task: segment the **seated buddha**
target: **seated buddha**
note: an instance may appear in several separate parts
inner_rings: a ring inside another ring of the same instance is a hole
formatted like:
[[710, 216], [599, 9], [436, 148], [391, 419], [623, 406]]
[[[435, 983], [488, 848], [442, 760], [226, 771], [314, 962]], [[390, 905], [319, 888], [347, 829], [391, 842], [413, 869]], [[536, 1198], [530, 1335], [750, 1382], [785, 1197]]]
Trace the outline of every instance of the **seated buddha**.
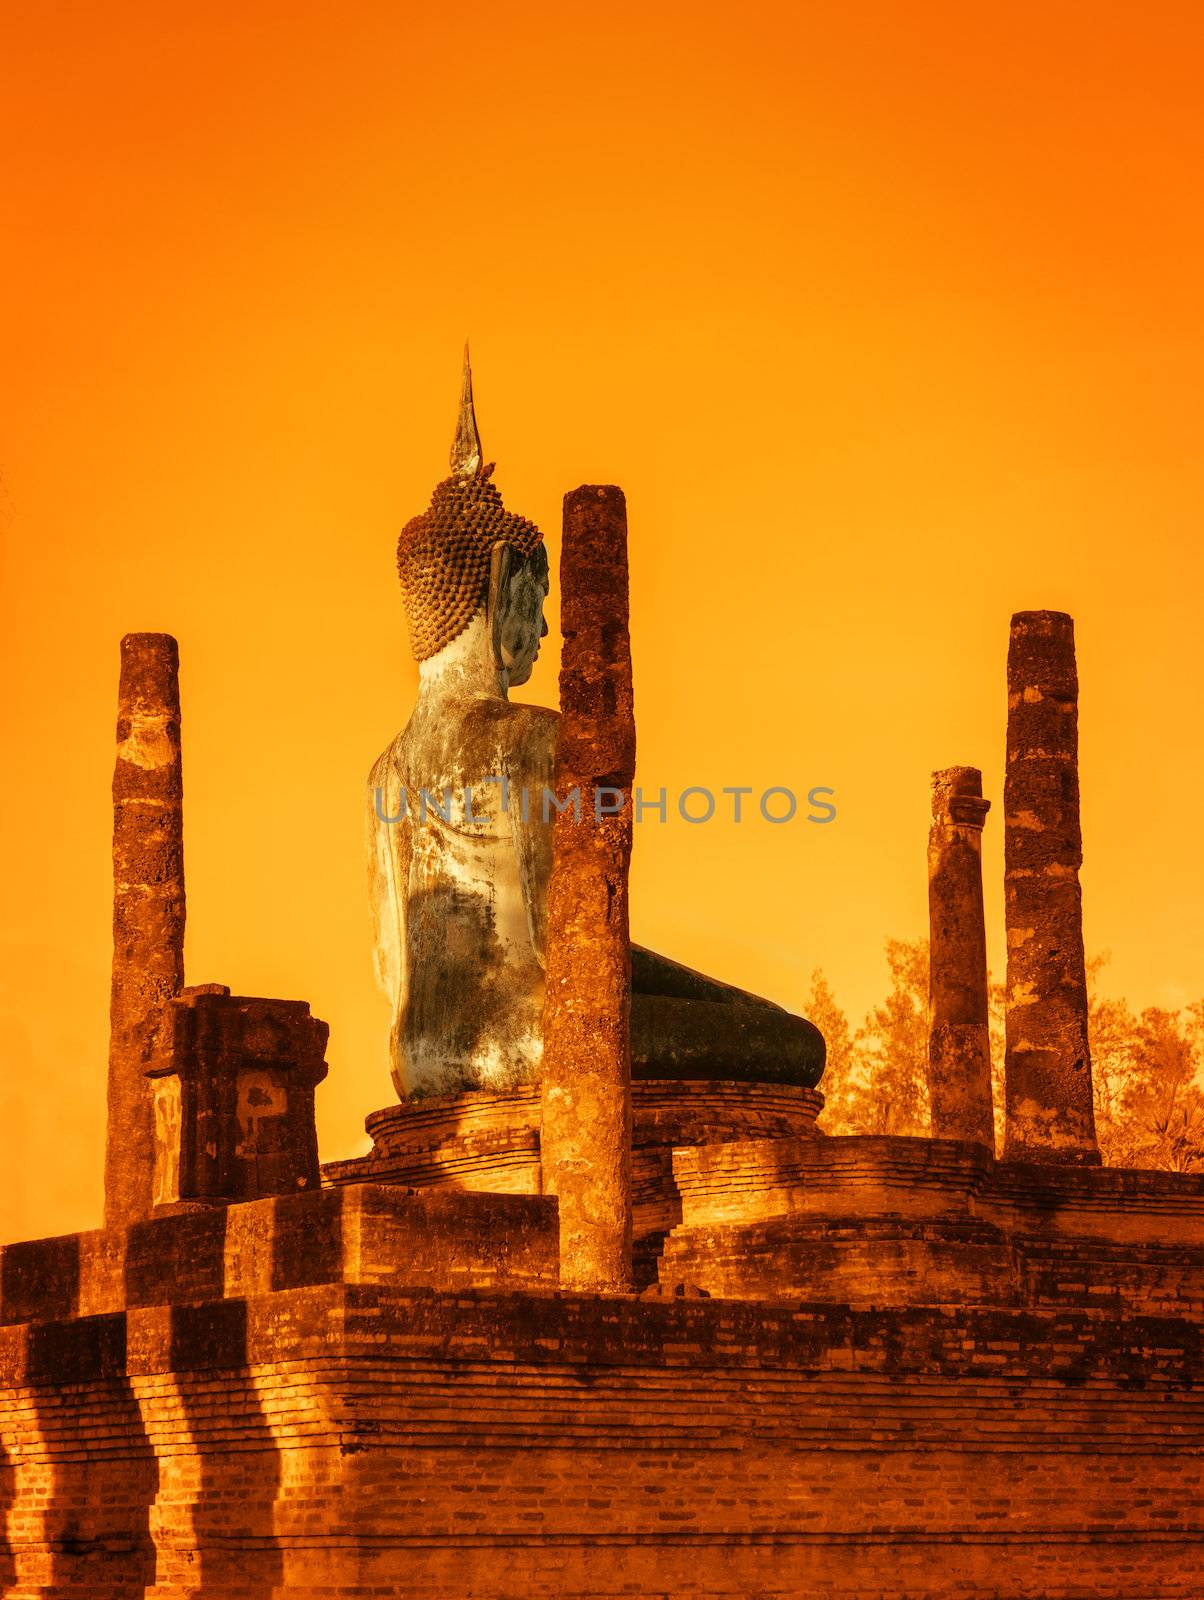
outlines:
[[[377, 976], [392, 1006], [391, 1054], [394, 1085], [402, 1099], [474, 1089], [503, 1090], [539, 1080], [547, 901], [554, 813], [543, 796], [552, 789], [558, 712], [509, 700], [509, 689], [528, 682], [547, 627], [542, 614], [549, 589], [549, 560], [536, 525], [506, 510], [481, 451], [466, 351], [459, 420], [451, 454], [452, 473], [436, 487], [428, 510], [405, 525], [398, 542], [398, 568], [420, 679], [411, 719], [373, 765], [368, 790], [369, 859]], [[719, 1078], [815, 1085], [824, 1067], [824, 1040], [811, 1023], [770, 1002], [633, 945], [631, 1030], [633, 1076], [653, 1078]]]

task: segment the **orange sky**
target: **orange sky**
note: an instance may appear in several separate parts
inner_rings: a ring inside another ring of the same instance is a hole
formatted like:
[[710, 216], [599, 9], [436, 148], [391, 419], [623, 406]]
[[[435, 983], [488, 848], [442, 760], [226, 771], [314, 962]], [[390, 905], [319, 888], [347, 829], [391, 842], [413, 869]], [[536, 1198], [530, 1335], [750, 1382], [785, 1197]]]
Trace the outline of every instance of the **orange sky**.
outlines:
[[[361, 786], [371, 761], [407, 717], [415, 682], [393, 568], [394, 536], [446, 469], [463, 333], [472, 333], [481, 430], [507, 504], [544, 526], [556, 562], [561, 494], [585, 480], [621, 482], [629, 502], [641, 783], [833, 786], [840, 812], [833, 826], [643, 824], [633, 871], [635, 937], [796, 1006], [817, 963], [855, 1014], [884, 987], [883, 938], [923, 932], [929, 769], [973, 761], [995, 800], [985, 850], [993, 963], [1001, 970], [1001, 772], [1007, 618], [1021, 606], [1072, 610], [1080, 633], [1087, 947], [1113, 950], [1110, 984], [1140, 1006], [1204, 993], [1200, 625], [1204, 315], [1204, 12], [1199, 5], [855, 3], [568, 7], [267, 2], [178, 5], [45, 1], [8, 7], [0, 58], [3, 250], [0, 508], [6, 604], [1, 1116], [7, 1137], [0, 1237], [93, 1226], [100, 1214], [110, 909], [109, 804], [118, 637], [132, 628], [175, 632], [184, 664], [189, 980], [308, 1001], [332, 1026], [330, 1079], [318, 1093], [324, 1156], [361, 1149], [363, 1114], [389, 1100], [385, 1005], [372, 987], [361, 851]], [[546, 651], [528, 694], [555, 700], [555, 650]]]

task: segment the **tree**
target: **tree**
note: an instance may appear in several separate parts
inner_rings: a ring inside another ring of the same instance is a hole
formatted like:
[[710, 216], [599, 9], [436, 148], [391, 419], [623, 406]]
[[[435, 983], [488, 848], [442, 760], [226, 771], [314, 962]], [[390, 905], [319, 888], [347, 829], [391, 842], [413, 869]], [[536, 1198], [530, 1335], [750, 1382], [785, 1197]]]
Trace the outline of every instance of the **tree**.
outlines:
[[1204, 1165], [1204, 1098], [1197, 1079], [1200, 1062], [1200, 1008], [1198, 1002], [1186, 1016], [1159, 1007], [1143, 1010], [1133, 1040], [1130, 1075], [1122, 1099], [1122, 1125], [1126, 1127], [1137, 1157], [1134, 1164], [1183, 1173]]
[[822, 971], [813, 975], [808, 1014], [828, 1041], [828, 1063], [821, 1086], [827, 1101], [823, 1125], [829, 1133], [895, 1135], [922, 1134], [928, 1131], [927, 1067], [928, 1045], [928, 941], [887, 940], [885, 952], [892, 985], [885, 1001], [869, 1013], [860, 1029], [852, 1035], [846, 1016], [836, 1003]]
[[862, 1132], [897, 1135], [920, 1135], [929, 1132], [929, 1108], [927, 1082], [929, 981], [927, 940], [887, 940], [885, 952], [892, 985], [884, 1003], [870, 1012], [857, 1037], [863, 1053], [864, 1089], [854, 1100], [853, 1114]]
[[992, 1101], [996, 1156], [1003, 1155], [1006, 1126], [1005, 1101], [1005, 1059], [1006, 1047], [1005, 1026], [1006, 1004], [1006, 983], [994, 981], [988, 973], [988, 1009], [989, 1047], [991, 1062]]
[[1204, 1168], [1204, 1095], [1200, 1082], [1204, 1053], [1204, 1000], [1180, 1012], [1152, 1006], [1135, 1015], [1125, 1000], [1105, 999], [1099, 992], [1099, 976], [1110, 957], [1105, 953], [1088, 961], [1088, 1008], [1097, 1138], [1106, 1165], [1186, 1172]]
[[818, 1027], [826, 1042], [826, 1060], [821, 1086], [825, 1099], [824, 1125], [830, 1131], [849, 1132], [850, 1102], [858, 1072], [857, 1051], [846, 1015], [839, 1007], [822, 970], [816, 969], [812, 975], [806, 1010], [807, 1017]]
[[1132, 1076], [1134, 1044], [1138, 1023], [1126, 1001], [1102, 997], [1099, 988], [1100, 974], [1111, 958], [1106, 951], [1087, 960], [1088, 1030], [1091, 1057], [1097, 1142], [1105, 1165], [1138, 1166], [1140, 1140], [1125, 1106]]
[[[1184, 1172], [1204, 1170], [1204, 999], [1178, 1012], [1153, 1006], [1136, 1015], [1126, 1001], [1102, 996], [1098, 980], [1110, 957], [1104, 952], [1087, 962], [1089, 1039], [1091, 1048], [1097, 1137], [1103, 1161], [1109, 1165]], [[887, 940], [885, 953], [892, 987], [883, 1003], [872, 1009], [854, 1034], [821, 970], [813, 973], [808, 1012], [828, 1041], [828, 1062], [821, 1086], [827, 1101], [823, 1123], [829, 1134], [926, 1135], [930, 1125], [927, 1086], [928, 1040], [928, 942]], [[997, 1154], [1004, 1150], [1005, 985], [991, 981], [989, 985], [991, 1059]]]

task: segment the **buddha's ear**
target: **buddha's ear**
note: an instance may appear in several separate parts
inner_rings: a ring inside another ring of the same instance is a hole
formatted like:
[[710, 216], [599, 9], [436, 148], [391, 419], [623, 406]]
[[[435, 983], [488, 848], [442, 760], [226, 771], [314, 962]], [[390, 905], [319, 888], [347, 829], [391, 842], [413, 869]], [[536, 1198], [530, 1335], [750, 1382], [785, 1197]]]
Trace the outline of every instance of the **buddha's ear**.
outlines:
[[512, 546], [500, 541], [491, 548], [489, 588], [487, 599], [487, 617], [490, 627], [495, 664], [502, 667], [500, 634], [502, 611], [502, 600], [509, 582], [512, 559]]

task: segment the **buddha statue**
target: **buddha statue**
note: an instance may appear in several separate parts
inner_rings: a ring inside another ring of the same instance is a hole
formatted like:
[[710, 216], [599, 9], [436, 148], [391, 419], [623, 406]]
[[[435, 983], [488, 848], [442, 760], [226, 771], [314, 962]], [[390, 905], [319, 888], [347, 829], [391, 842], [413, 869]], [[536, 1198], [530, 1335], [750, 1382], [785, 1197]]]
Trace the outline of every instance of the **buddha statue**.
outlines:
[[[448, 477], [437, 485], [427, 511], [407, 523], [398, 539], [398, 569], [420, 678], [411, 719], [373, 765], [368, 787], [369, 860], [377, 977], [392, 1005], [391, 1057], [394, 1084], [401, 1099], [473, 1089], [504, 1090], [539, 1079], [547, 898], [554, 814], [544, 794], [552, 789], [558, 713], [509, 700], [509, 689], [528, 682], [547, 629], [542, 610], [549, 591], [549, 567], [541, 533], [534, 524], [506, 509], [482, 455], [466, 348], [460, 408]], [[729, 1078], [814, 1085], [822, 1072], [825, 1046], [817, 1028], [771, 1003], [638, 947], [632, 947], [632, 1074], [658, 1078]]]

